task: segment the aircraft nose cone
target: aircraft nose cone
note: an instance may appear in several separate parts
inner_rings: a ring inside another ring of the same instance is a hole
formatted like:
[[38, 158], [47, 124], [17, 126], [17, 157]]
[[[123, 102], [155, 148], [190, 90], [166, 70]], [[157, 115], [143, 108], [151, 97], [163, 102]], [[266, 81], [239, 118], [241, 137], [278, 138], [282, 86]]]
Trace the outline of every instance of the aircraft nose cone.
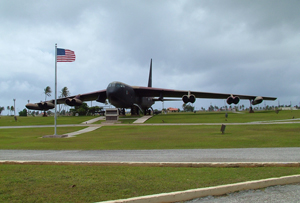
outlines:
[[115, 87], [108, 87], [107, 90], [107, 97], [111, 103], [112, 102], [117, 101], [118, 99], [119, 92], [117, 88]]
[[110, 87], [108, 88], [107, 89], [107, 96], [108, 98], [114, 96], [116, 93], [117, 92], [115, 88], [111, 87]]

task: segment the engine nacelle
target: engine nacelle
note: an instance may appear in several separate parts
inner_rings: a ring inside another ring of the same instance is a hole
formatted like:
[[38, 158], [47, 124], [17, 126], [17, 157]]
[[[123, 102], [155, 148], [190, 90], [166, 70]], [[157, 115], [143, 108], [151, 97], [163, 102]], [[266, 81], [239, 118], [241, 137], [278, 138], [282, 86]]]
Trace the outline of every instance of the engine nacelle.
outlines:
[[74, 98], [72, 99], [66, 99], [65, 102], [67, 105], [72, 106], [78, 106], [82, 105], [83, 102], [79, 99]]
[[26, 108], [33, 110], [43, 110], [41, 107], [40, 108], [38, 104], [28, 103], [27, 105], [26, 103]]
[[189, 99], [187, 95], [183, 95], [182, 97], [182, 101], [185, 103], [188, 103], [189, 101]]
[[34, 104], [30, 103], [26, 104], [26, 108], [34, 110], [42, 110], [46, 111], [47, 110], [52, 109], [54, 108], [54, 104], [50, 102], [39, 102], [41, 103], [36, 103]]
[[190, 95], [184, 95], [182, 96], [182, 100], [184, 103], [188, 103], [189, 102], [194, 103], [196, 101], [196, 97], [192, 94]]
[[189, 102], [194, 103], [196, 101], [196, 97], [194, 95], [190, 95], [189, 100]]
[[261, 96], [256, 97], [252, 102], [251, 101], [252, 105], [256, 105], [262, 103], [263, 99]]
[[239, 97], [229, 96], [227, 99], [227, 104], [231, 105], [233, 103], [234, 104], [238, 104], [240, 100], [240, 98]]
[[55, 108], [55, 105], [54, 104], [50, 102], [46, 102], [44, 105], [48, 108], [51, 109]]
[[40, 102], [39, 104], [38, 102], [38, 106], [43, 110], [47, 110], [52, 109], [54, 108], [54, 104], [50, 102]]

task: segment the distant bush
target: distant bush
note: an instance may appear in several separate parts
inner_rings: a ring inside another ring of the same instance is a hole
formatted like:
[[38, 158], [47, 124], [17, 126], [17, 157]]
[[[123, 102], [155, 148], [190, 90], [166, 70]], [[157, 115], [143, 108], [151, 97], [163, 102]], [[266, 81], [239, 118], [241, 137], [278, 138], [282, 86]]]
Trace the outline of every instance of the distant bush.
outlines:
[[19, 116], [27, 116], [27, 109], [23, 109], [23, 110], [19, 112]]

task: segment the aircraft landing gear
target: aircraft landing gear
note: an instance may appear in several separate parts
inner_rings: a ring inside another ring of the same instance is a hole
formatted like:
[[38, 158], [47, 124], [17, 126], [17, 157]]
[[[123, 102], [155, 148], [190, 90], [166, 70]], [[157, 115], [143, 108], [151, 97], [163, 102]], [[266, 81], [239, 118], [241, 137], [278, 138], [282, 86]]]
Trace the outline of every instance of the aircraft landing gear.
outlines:
[[123, 107], [122, 109], [118, 109], [119, 111], [119, 115], [125, 115], [125, 109]]
[[131, 115], [139, 115], [139, 108], [135, 106], [134, 105], [131, 109]]
[[252, 106], [252, 102], [250, 98], [249, 100], [250, 102], [249, 113], [254, 113], [253, 107]]
[[249, 110], [250, 108], [249, 113], [254, 113], [254, 111], [251, 105], [250, 107]]
[[144, 115], [151, 115], [151, 110], [149, 109], [144, 109]]

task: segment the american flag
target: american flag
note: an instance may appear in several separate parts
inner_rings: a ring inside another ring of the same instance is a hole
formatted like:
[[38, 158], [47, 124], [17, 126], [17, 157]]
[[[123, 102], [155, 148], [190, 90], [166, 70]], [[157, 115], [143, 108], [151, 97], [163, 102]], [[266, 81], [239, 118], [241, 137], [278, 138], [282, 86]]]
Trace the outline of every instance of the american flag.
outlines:
[[76, 56], [75, 55], [74, 51], [66, 49], [57, 48], [57, 62], [71, 62], [75, 61]]

